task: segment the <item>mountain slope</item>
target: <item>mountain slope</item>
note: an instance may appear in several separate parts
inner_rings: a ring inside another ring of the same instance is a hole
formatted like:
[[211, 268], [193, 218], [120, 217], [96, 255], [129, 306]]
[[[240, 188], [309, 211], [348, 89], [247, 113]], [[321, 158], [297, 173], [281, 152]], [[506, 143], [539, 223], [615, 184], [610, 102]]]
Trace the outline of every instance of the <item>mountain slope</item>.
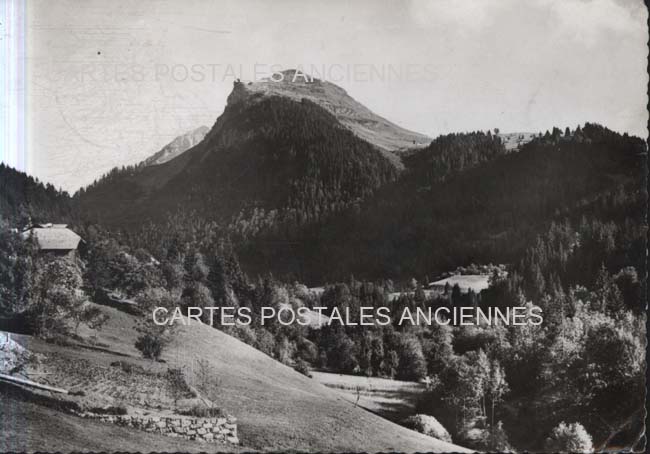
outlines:
[[398, 180], [383, 187], [357, 209], [345, 211], [330, 222], [306, 229], [293, 238], [295, 245], [274, 245], [274, 237], [268, 236], [243, 246], [239, 257], [247, 269], [271, 268], [276, 275], [295, 273], [305, 282], [312, 284], [342, 280], [351, 275], [369, 279], [419, 277], [426, 273], [435, 274], [468, 263], [513, 263], [521, 259], [525, 249], [555, 221], [579, 223], [583, 216], [617, 224], [630, 232], [621, 235], [635, 237], [634, 229], [644, 224], [639, 216], [645, 210], [645, 172], [647, 156], [643, 140], [612, 132], [598, 125], [589, 124], [569, 137], [542, 137], [523, 145], [519, 152], [507, 153], [498, 142], [481, 133], [453, 135], [437, 139], [431, 145], [405, 158], [407, 167]]
[[338, 121], [359, 137], [380, 149], [396, 166], [401, 167], [399, 156], [403, 150], [424, 146], [430, 143], [431, 139], [425, 135], [407, 130], [377, 115], [348, 95], [346, 91], [334, 84], [314, 78], [307, 79], [303, 73], [293, 70], [287, 70], [268, 79], [248, 84], [237, 84], [231, 96], [231, 101], [236, 102], [240, 99], [248, 99], [252, 95], [260, 99], [271, 96], [280, 96], [299, 101], [303, 99], [307, 99], [326, 109], [336, 117]]
[[[190, 371], [197, 359], [207, 359], [220, 380], [220, 397], [216, 404], [238, 419], [238, 433], [242, 445], [254, 449], [280, 451], [361, 452], [397, 451], [402, 452], [461, 452], [465, 449], [411, 431], [355, 406], [341, 398], [337, 393], [302, 375], [238, 340], [204, 324], [193, 322], [187, 326], [178, 325], [178, 334], [174, 341], [164, 353], [163, 358], [170, 367], [182, 367]], [[111, 350], [122, 355], [140, 356], [134, 347], [136, 318], [113, 309], [101, 307], [110, 317], [104, 328], [97, 333], [98, 341], [111, 346]]]
[[[78, 195], [83, 213], [91, 219], [136, 232], [134, 237], [143, 242], [153, 237], [158, 244], [148, 244], [152, 249], [172, 241], [172, 233], [186, 241], [202, 242], [200, 248], [210, 249], [216, 237], [232, 239], [246, 271], [252, 275], [268, 273], [316, 285], [348, 278], [351, 274], [368, 279], [405, 279], [425, 273], [435, 274], [473, 262], [513, 263], [521, 259], [526, 248], [554, 222], [578, 222], [583, 214], [603, 218], [609, 207], [593, 207], [607, 199], [621, 199], [631, 211], [608, 215], [608, 222], [624, 221], [641, 204], [645, 147], [641, 139], [615, 133], [600, 125], [588, 124], [574, 131], [555, 128], [543, 136], [520, 133], [515, 136], [480, 132], [443, 135], [427, 145], [400, 152], [401, 171], [387, 155], [398, 155], [361, 138], [358, 126], [367, 115], [339, 88], [325, 82], [265, 82], [246, 84], [237, 81], [224, 112], [201, 143], [172, 160], [159, 165], [116, 172]], [[153, 221], [145, 233], [141, 227], [149, 220]], [[381, 128], [375, 128], [376, 137], [383, 138]]]
[[162, 164], [176, 157], [201, 142], [210, 129], [206, 126], [201, 126], [195, 129], [177, 137], [173, 141], [166, 145], [156, 153], [143, 161], [144, 166], [149, 166]]
[[295, 227], [322, 219], [366, 198], [381, 186], [397, 177], [398, 169], [375, 145], [361, 139], [339, 121], [331, 112], [315, 102], [286, 95], [253, 93], [238, 83], [229, 98], [227, 107], [212, 129], [201, 143], [171, 160], [155, 166], [128, 168], [121, 171], [116, 170], [77, 194], [83, 213], [90, 218], [116, 226], [138, 225], [147, 220], [161, 220], [169, 213], [181, 209], [198, 211], [205, 218], [227, 224], [233, 222], [251, 222], [251, 216], [262, 217], [262, 222], [277, 224], [279, 218], [285, 226]]

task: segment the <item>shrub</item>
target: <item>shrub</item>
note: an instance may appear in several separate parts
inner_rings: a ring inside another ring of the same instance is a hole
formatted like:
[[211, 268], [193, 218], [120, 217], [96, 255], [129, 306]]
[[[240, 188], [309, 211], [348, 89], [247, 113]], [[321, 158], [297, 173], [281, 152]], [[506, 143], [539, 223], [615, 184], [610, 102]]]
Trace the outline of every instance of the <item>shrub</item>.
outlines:
[[159, 339], [148, 332], [139, 336], [136, 341], [135, 346], [142, 353], [145, 358], [154, 359], [158, 359], [161, 355], [163, 346]]
[[568, 424], [562, 422], [552, 430], [550, 435], [546, 442], [546, 449], [550, 452], [557, 452], [586, 453], [593, 452], [592, 438], [580, 423], [574, 423]]
[[286, 365], [290, 364], [295, 352], [295, 343], [291, 342], [286, 336], [280, 335], [276, 342], [275, 347], [275, 358], [279, 361]]
[[301, 358], [297, 359], [294, 366], [294, 370], [310, 378], [312, 378], [312, 376], [310, 372], [309, 364]]
[[493, 428], [487, 425], [485, 419], [480, 418], [465, 426], [456, 436], [456, 442], [466, 447], [482, 452], [497, 452], [502, 453], [515, 451], [509, 442], [508, 436], [503, 427], [503, 424], [500, 420]]
[[60, 411], [71, 413], [78, 413], [83, 410], [77, 402], [69, 400], [62, 400], [58, 397], [54, 397], [43, 394], [36, 394], [32, 391], [12, 383], [0, 381], [0, 401], [3, 405], [9, 399], [14, 399], [27, 402], [30, 402]]
[[225, 331], [229, 334], [235, 337], [248, 345], [255, 346], [257, 342], [256, 332], [248, 325], [236, 323], [234, 326], [230, 327], [231, 329]]
[[161, 325], [156, 324], [153, 319], [144, 316], [136, 326], [136, 331], [140, 334], [136, 340], [135, 346], [142, 354], [144, 358], [159, 360], [163, 350], [171, 341], [173, 338], [175, 331], [173, 326]]
[[316, 345], [308, 339], [301, 337], [297, 338], [297, 356], [308, 363], [315, 363], [318, 359], [318, 349]]
[[150, 331], [142, 332], [138, 338], [136, 339], [135, 346], [142, 354], [144, 358], [158, 360], [160, 357], [164, 348], [168, 342], [168, 340], [161, 331], [152, 330]]
[[196, 405], [187, 410], [181, 411], [180, 414], [186, 416], [200, 417], [204, 418], [211, 417], [221, 417], [225, 416], [224, 412], [220, 408], [203, 406]]
[[129, 362], [118, 360], [119, 361], [114, 361], [110, 363], [110, 367], [118, 367], [124, 372], [129, 374], [134, 373], [143, 373], [146, 371], [141, 366], [129, 363]]
[[91, 407], [89, 410], [91, 413], [107, 415], [127, 415], [127, 409], [122, 406], [110, 406], [108, 407]]
[[410, 335], [404, 335], [399, 340], [397, 354], [398, 352], [399, 360], [397, 371], [397, 378], [405, 380], [418, 380], [424, 378], [427, 372], [427, 365], [423, 353], [421, 343], [417, 337]]
[[195, 394], [192, 390], [188, 384], [184, 373], [182, 369], [178, 368], [168, 368], [165, 377], [169, 384], [171, 393], [174, 399], [174, 402], [177, 403], [181, 399], [187, 396], [195, 397]]
[[270, 332], [263, 328], [259, 328], [256, 333], [257, 337], [256, 348], [269, 356], [273, 356], [274, 349], [275, 345], [275, 341], [274, 337]]
[[214, 368], [207, 359], [197, 359], [193, 368], [194, 372], [193, 382], [196, 390], [198, 391], [198, 396], [209, 401], [208, 406], [211, 408], [215, 408], [214, 404], [220, 396], [221, 379], [217, 374]]
[[403, 425], [406, 427], [421, 433], [438, 439], [447, 442], [452, 442], [452, 439], [449, 433], [433, 416], [421, 414], [417, 414], [409, 417], [403, 421]]

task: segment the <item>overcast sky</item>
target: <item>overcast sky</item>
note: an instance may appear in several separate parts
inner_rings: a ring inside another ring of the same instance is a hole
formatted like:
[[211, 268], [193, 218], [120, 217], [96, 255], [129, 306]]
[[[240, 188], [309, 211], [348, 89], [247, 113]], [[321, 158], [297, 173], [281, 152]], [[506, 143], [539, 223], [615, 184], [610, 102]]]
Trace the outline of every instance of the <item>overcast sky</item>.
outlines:
[[223, 110], [235, 76], [250, 79], [274, 65], [283, 69], [301, 66], [308, 71], [312, 65], [347, 90], [349, 94], [379, 114], [407, 128], [430, 135], [498, 127], [503, 131], [537, 131], [594, 121], [623, 132], [646, 137], [646, 71], [647, 13], [641, 0], [547, 0], [277, 1], [200, 1], [152, 0], [125, 1], [29, 1], [27, 12], [27, 148], [26, 171], [73, 192], [116, 165], [136, 163], [161, 148], [175, 136], [201, 125], [211, 126]]

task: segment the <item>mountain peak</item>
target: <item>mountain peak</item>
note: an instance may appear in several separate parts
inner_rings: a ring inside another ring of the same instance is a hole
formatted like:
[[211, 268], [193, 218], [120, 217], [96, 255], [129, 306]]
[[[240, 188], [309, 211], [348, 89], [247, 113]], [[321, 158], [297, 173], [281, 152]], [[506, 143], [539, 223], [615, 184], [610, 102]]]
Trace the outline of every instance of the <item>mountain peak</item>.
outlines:
[[250, 96], [254, 99], [260, 99], [265, 96], [281, 96], [299, 101], [305, 98], [309, 99], [320, 104], [327, 98], [348, 96], [345, 90], [332, 83], [324, 81], [310, 76], [298, 70], [290, 69], [281, 72], [277, 72], [268, 77], [255, 81], [242, 81], [238, 80], [234, 82], [233, 90], [228, 99], [228, 104], [235, 104], [241, 101], [248, 100]]
[[177, 137], [153, 155], [148, 158], [144, 161], [144, 166], [152, 166], [162, 164], [171, 160], [193, 147], [202, 141], [210, 129], [206, 126], [201, 126]]
[[342, 125], [364, 140], [374, 145], [397, 165], [402, 166], [396, 153], [406, 149], [425, 146], [431, 142], [431, 138], [401, 127], [374, 113], [369, 109], [351, 97], [344, 89], [330, 82], [314, 78], [298, 70], [291, 69], [276, 73], [269, 77], [255, 82], [248, 82], [236, 81], [232, 91], [228, 98], [228, 105], [234, 105], [240, 103], [255, 103], [268, 97], [277, 96], [288, 98], [299, 102], [305, 99], [311, 101], [324, 108], [336, 117]]

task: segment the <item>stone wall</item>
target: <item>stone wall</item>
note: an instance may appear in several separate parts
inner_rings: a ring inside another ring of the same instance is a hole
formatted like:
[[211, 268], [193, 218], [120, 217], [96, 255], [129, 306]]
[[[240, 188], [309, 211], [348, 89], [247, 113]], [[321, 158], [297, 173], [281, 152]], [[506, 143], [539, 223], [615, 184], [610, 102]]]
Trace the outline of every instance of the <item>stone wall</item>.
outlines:
[[236, 418], [230, 416], [217, 418], [203, 418], [177, 415], [171, 416], [129, 415], [105, 415], [90, 413], [85, 413], [80, 416], [97, 419], [106, 422], [131, 427], [148, 432], [157, 433], [167, 436], [209, 442], [229, 443], [235, 445], [239, 444], [237, 429]]

